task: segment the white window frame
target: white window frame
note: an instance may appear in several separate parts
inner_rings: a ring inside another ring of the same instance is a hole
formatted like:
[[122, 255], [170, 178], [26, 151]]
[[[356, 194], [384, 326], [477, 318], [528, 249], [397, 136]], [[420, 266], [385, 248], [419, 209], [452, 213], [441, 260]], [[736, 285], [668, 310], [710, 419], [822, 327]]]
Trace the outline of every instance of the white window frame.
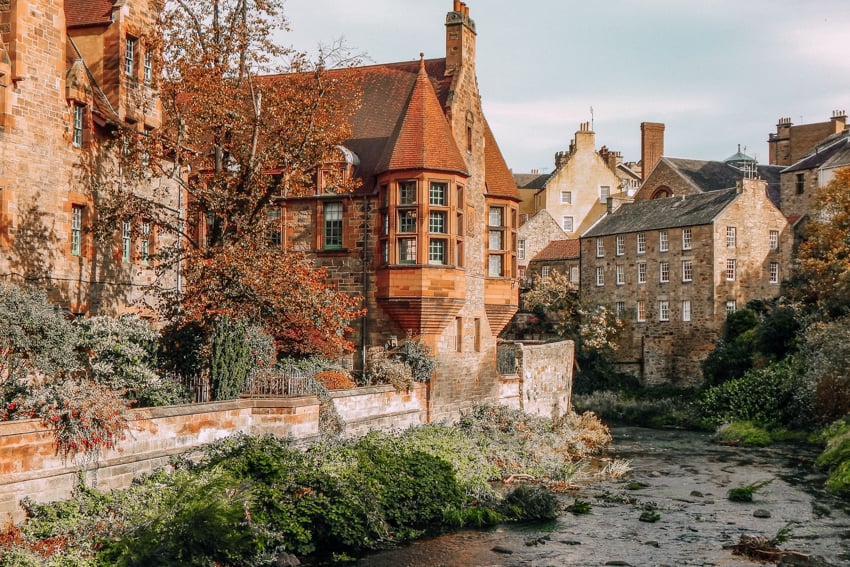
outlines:
[[681, 313], [682, 321], [687, 322], [691, 322], [692, 312], [692, 306], [690, 300], [682, 300], [682, 309]]
[[646, 254], [646, 233], [638, 233], [636, 238], [637, 244], [637, 254]]
[[625, 254], [625, 235], [616, 235], [616, 255], [621, 256]]
[[602, 238], [601, 237], [596, 239], [596, 258], [600, 258], [604, 257], [604, 242]]
[[561, 191], [560, 194], [560, 203], [563, 204], [572, 204], [572, 192], [570, 191]]
[[526, 239], [518, 239], [517, 252], [517, 258], [524, 261], [526, 253]]
[[143, 77], [144, 83], [148, 85], [152, 83], [153, 72], [152, 53], [147, 48], [143, 57]]
[[775, 284], [779, 283], [779, 262], [770, 262], [769, 267], [769, 283]]
[[637, 283], [642, 284], [646, 283], [647, 279], [647, 264], [642, 262], [637, 264]]
[[660, 230], [659, 233], [659, 251], [665, 252], [669, 251], [669, 235], [667, 230]]
[[140, 232], [141, 236], [140, 243], [140, 258], [143, 263], [147, 263], [150, 257], [150, 244], [151, 226], [150, 222], [142, 222]]
[[550, 266], [546, 265], [541, 267], [541, 280], [546, 281], [550, 274], [550, 270], [551, 270]]
[[604, 278], [604, 268], [601, 266], [596, 266], [596, 283], [597, 287], [602, 287], [605, 285]]
[[693, 264], [692, 260], [682, 260], [682, 282], [691, 282], [693, 279]]
[[737, 236], [736, 227], [732, 226], [726, 226], [726, 248], [733, 249], [737, 247]]
[[726, 268], [725, 272], [726, 277], [726, 281], [736, 281], [737, 270], [736, 259], [726, 259]]
[[777, 250], [779, 246], [779, 230], [769, 230], [769, 246], [770, 250]]
[[682, 229], [682, 250], [692, 250], [692, 229], [689, 227], [687, 227]]
[[135, 53], [138, 42], [137, 38], [126, 36], [125, 41], [124, 68], [124, 73], [126, 76], [133, 77], [135, 72]]
[[669, 262], [664, 261], [659, 263], [659, 283], [668, 283], [670, 280], [670, 267]]
[[73, 131], [72, 142], [75, 147], [82, 147], [84, 136], [84, 118], [85, 106], [81, 104], [73, 104]]
[[562, 230], [565, 232], [574, 232], [574, 216], [562, 216]]
[[611, 194], [610, 190], [610, 186], [599, 186], [599, 202], [602, 204], [606, 204], [608, 199]]
[[72, 205], [71, 216], [71, 255], [76, 256], [81, 256], [82, 248], [82, 231], [83, 211], [84, 207], [79, 205]]
[[625, 265], [619, 264], [615, 266], [616, 272], [616, 285], [625, 285]]
[[615, 304], [615, 310], [614, 308], [615, 315], [617, 319], [621, 319], [625, 312], [625, 302], [623, 301], [616, 301]]
[[122, 255], [121, 257], [122, 263], [131, 263], [132, 245], [132, 223], [129, 221], [122, 221]]
[[732, 314], [734, 314], [737, 310], [737, 304], [736, 300], [727, 300], [726, 303], [726, 309], [727, 317]]
[[670, 317], [669, 300], [659, 300], [659, 311], [658, 315], [659, 321], [665, 322], [669, 321]]
[[636, 322], [645, 322], [647, 314], [646, 311], [646, 300], [638, 300], [636, 306]]

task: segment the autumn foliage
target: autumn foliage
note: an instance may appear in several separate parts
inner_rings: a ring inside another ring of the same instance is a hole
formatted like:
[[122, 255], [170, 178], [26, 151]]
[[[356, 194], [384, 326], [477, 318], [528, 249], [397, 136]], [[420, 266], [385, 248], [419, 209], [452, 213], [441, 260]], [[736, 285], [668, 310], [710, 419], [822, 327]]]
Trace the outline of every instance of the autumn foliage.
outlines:
[[[183, 0], [165, 3], [156, 34], [147, 43], [157, 46], [161, 55], [156, 85], [162, 106], [162, 126], [145, 133], [129, 129], [123, 130], [121, 182], [114, 183], [102, 217], [113, 224], [130, 218], [136, 227], [145, 222], [156, 231], [158, 247], [153, 259], [161, 274], [180, 272], [179, 285], [159, 279], [155, 288], [163, 315], [178, 326], [194, 322], [207, 330], [219, 315], [255, 321], [273, 335], [281, 351], [296, 354], [336, 355], [352, 347], [346, 337], [352, 321], [361, 315], [360, 298], [333, 290], [322, 271], [314, 269], [304, 256], [288, 248], [285, 210], [288, 198], [316, 195], [316, 172], [339, 152], [337, 148], [348, 135], [348, 119], [356, 94], [337, 95], [338, 84], [327, 77], [326, 67], [345, 63], [336, 51], [323, 52], [316, 62], [279, 44], [287, 27], [282, 0]], [[353, 181], [340, 179], [334, 185], [337, 193], [353, 190]]]

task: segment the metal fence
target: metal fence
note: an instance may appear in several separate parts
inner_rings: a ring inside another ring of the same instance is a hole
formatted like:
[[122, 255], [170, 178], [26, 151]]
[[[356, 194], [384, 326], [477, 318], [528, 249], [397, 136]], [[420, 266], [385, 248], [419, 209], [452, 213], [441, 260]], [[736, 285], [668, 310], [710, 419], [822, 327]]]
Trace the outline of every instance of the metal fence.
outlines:
[[250, 372], [243, 389], [242, 395], [248, 397], [294, 397], [318, 394], [318, 385], [312, 374], [298, 371], [285, 371], [260, 369]]

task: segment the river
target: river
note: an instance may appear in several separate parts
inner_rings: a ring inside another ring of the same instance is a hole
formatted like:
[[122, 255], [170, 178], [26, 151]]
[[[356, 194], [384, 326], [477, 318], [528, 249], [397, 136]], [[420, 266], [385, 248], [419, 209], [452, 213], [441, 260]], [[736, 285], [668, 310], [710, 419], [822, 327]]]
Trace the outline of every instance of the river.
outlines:
[[[566, 511], [552, 523], [518, 526], [502, 526], [486, 531], [464, 531], [415, 542], [408, 546], [367, 556], [356, 563], [358, 567], [540, 567], [569, 565], [594, 566], [696, 566], [751, 567], [757, 564], [723, 547], [738, 543], [741, 535], [773, 537], [786, 526], [790, 528], [790, 538], [779, 548], [801, 552], [799, 558], [810, 557], [806, 562], [793, 565], [850, 566], [850, 505], [823, 492], [824, 476], [811, 467], [816, 454], [812, 449], [791, 444], [768, 448], [745, 448], [714, 445], [705, 433], [624, 427], [612, 429], [614, 439], [606, 457], [630, 460], [633, 471], [625, 479], [597, 481], [562, 496], [565, 507], [577, 498], [591, 503], [590, 513], [575, 515]], [[728, 501], [728, 489], [770, 479], [749, 504]], [[640, 521], [641, 513], [652, 509], [660, 516], [655, 522]]]

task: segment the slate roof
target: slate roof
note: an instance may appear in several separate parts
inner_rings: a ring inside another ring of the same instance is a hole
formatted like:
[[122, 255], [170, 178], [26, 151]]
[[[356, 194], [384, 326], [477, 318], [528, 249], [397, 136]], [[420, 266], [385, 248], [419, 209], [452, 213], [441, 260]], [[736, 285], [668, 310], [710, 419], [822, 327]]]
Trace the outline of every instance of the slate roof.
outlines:
[[664, 229], [687, 226], [695, 226], [709, 224], [737, 196], [737, 190], [733, 188], [691, 195], [633, 202], [624, 204], [613, 213], [604, 217], [581, 236], [592, 237]]
[[797, 162], [782, 170], [782, 173], [789, 173], [799, 171], [814, 169], [822, 166], [831, 167], [835, 167], [843, 165], [850, 165], [850, 130], [845, 130], [827, 138], [822, 142], [816, 145], [812, 151]]
[[538, 190], [543, 188], [548, 180], [552, 176], [550, 174], [524, 173], [514, 173], [513, 177], [516, 184], [519, 189], [531, 189]]
[[532, 262], [538, 261], [578, 259], [580, 256], [580, 241], [577, 239], [567, 239], [563, 240], [556, 240], [552, 241], [532, 258]]
[[457, 172], [468, 175], [466, 166], [454, 140], [450, 126], [443, 112], [433, 86], [425, 70], [425, 63], [423, 59], [404, 112], [377, 165], [375, 173], [382, 173], [388, 171], [427, 169]]
[[[687, 181], [696, 189], [703, 192], [734, 188], [737, 186], [737, 182], [745, 177], [745, 172], [725, 162], [682, 158], [661, 157], [661, 161], [665, 163]], [[780, 166], [768, 165], [757, 165], [757, 173], [760, 179], [766, 180], [767, 186], [767, 195], [774, 204], [778, 206], [780, 189], [780, 172], [784, 169]]]
[[112, 12], [114, 0], [65, 0], [65, 14], [67, 27], [82, 27], [96, 25], [105, 25], [112, 22]]

